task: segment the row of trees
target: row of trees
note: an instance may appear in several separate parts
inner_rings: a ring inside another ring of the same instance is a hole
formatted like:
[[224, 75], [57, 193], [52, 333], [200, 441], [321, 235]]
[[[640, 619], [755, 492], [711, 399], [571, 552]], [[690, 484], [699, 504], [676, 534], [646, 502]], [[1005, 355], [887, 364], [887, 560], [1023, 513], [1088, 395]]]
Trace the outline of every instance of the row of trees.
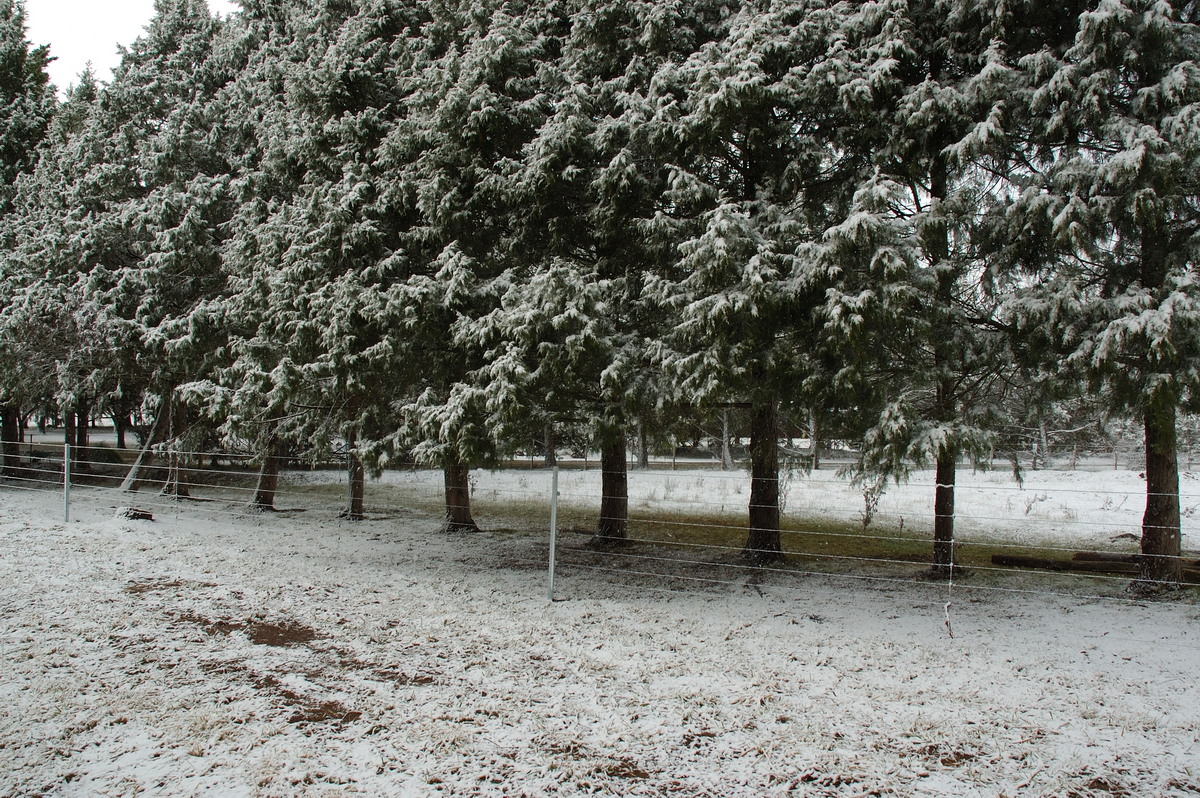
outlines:
[[962, 459], [989, 455], [1007, 424], [1038, 425], [1081, 402], [1143, 425], [1148, 460], [1141, 583], [1174, 583], [1181, 575], [1176, 415], [1196, 405], [1200, 343], [1196, 256], [1200, 239], [1200, 3], [1150, 0], [986, 3], [969, 0], [318, 0], [242, 0], [239, 14], [214, 18], [202, 0], [157, 0], [155, 18], [105, 86], [86, 73], [59, 103], [44, 74], [48, 52], [25, 41], [22, 0], [0, 0], [0, 158], [0, 342], [0, 392], [6, 445], [19, 434], [21, 414], [51, 405], [65, 415], [139, 408], [154, 420], [148, 443], [186, 448], [201, 433], [252, 442], [268, 464], [284, 445], [319, 454], [342, 442], [369, 469], [409, 456], [445, 468], [450, 527], [472, 527], [465, 471], [563, 427], [585, 431], [602, 454], [605, 481], [598, 544], [624, 539], [626, 438], [634, 428], [668, 431], [676, 420], [735, 409], [749, 420], [751, 479], [747, 556], [762, 562], [780, 556], [777, 442], [782, 418], [802, 419], [862, 447], [857, 472], [876, 486], [927, 463], [936, 467], [934, 569], [953, 568], [954, 475]]

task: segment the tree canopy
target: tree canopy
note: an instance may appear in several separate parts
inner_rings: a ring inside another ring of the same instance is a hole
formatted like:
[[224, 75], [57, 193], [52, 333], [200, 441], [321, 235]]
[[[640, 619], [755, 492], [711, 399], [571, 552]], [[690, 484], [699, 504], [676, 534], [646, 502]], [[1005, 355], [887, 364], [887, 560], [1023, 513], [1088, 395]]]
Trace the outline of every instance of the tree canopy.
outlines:
[[[787, 428], [828, 425], [859, 448], [856, 474], [875, 490], [925, 464], [936, 466], [934, 567], [954, 573], [954, 470], [963, 458], [986, 458], [1020, 425], [1044, 426], [1097, 391], [1107, 412], [1143, 427], [1149, 463], [1142, 578], [1148, 586], [1179, 579], [1177, 414], [1198, 406], [1200, 339], [1196, 267], [1200, 228], [1200, 36], [1196, 4], [1138, 0], [993, 5], [969, 0], [674, 0], [555, 0], [539, 3], [486, 0], [244, 0], [240, 12], [218, 19], [201, 0], [156, 0], [154, 19], [105, 86], [86, 74], [61, 103], [44, 75], [51, 52], [26, 41], [21, 0], [0, 0], [0, 313], [6, 441], [23, 412], [138, 409], [154, 422], [158, 443], [206, 434], [275, 453], [282, 444], [314, 457], [339, 449], [376, 470], [400, 458], [446, 468], [448, 506], [468, 500], [465, 470], [570, 429], [604, 453], [607, 500], [623, 495], [626, 439], [635, 426], [653, 425], [665, 438], [691, 420], [736, 410], [749, 420], [751, 486], [746, 556], [762, 561], [780, 556], [778, 440]], [[603, 507], [600, 538], [621, 539], [626, 505]], [[467, 512], [448, 525], [473, 527]]]

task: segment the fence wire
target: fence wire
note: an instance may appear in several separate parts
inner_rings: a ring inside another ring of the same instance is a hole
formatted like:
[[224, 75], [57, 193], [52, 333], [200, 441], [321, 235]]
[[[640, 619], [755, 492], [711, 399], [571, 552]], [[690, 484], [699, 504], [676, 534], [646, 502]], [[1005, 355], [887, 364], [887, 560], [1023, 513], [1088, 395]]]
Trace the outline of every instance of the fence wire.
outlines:
[[[1138, 542], [1146, 493], [1142, 474], [1117, 469], [1104, 479], [1096, 472], [1026, 471], [1024, 482], [1006, 481], [1003, 473], [962, 470], [956, 487], [954, 565], [932, 578], [933, 483], [892, 485], [879, 496], [867, 495], [834, 471], [783, 472], [778, 485], [781, 501], [778, 558], [747, 559], [747, 512], [752, 484], [746, 472], [658, 467], [607, 474], [593, 467], [562, 470], [556, 498], [550, 495], [551, 468], [524, 466], [470, 473], [470, 512], [483, 529], [527, 530], [521, 564], [549, 563], [551, 547], [546, 537], [551, 501], [558, 501], [557, 598], [610, 588], [709, 595], [723, 591], [801, 591], [812, 578], [884, 585], [924, 583], [941, 596], [972, 592], [1076, 597], [1092, 600], [1137, 601], [1126, 589], [1139, 572]], [[227, 524], [266, 516], [254, 500], [262, 496], [261, 461], [242, 451], [148, 452], [137, 491], [121, 490], [138, 452], [102, 446], [71, 448], [71, 469], [64, 468], [66, 447], [43, 442], [22, 445], [17, 462], [6, 462], [2, 488], [15, 493], [58, 493], [71, 484], [70, 502], [97, 517], [133, 508], [175, 519], [196, 517]], [[366, 484], [363, 513], [370, 522], [408, 521], [435, 526], [445, 518], [447, 493], [439, 471], [411, 469], [387, 472]], [[266, 510], [307, 512], [331, 522], [349, 509], [347, 459], [303, 463], [280, 457], [275, 490]], [[1185, 584], [1200, 583], [1200, 480], [1184, 471], [1179, 492]], [[626, 501], [617, 538], [595, 534], [613, 499]], [[627, 479], [627, 496], [604, 496], [608, 476]]]

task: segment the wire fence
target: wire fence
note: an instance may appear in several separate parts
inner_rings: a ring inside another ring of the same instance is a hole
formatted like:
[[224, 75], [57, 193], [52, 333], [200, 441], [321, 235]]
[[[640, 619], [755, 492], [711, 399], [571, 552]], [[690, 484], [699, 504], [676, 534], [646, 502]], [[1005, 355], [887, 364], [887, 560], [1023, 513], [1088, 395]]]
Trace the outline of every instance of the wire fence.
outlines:
[[[505, 469], [472, 471], [469, 478], [470, 514], [482, 529], [525, 532], [505, 562], [524, 568], [546, 570], [547, 594], [554, 600], [632, 590], [717, 594], [730, 591], [805, 590], [813, 577], [879, 585], [924, 583], [948, 605], [955, 594], [973, 591], [1072, 596], [1121, 601], [1136, 600], [1127, 590], [1140, 568], [1139, 540], [1146, 497], [1144, 475], [1130, 469], [1026, 472], [1021, 483], [1005, 472], [960, 469], [954, 504], [953, 566], [934, 573], [932, 531], [934, 520], [932, 475], [922, 473], [879, 494], [866, 492], [831, 470], [782, 472], [780, 479], [779, 557], [766, 562], [745, 558], [751, 481], [744, 471], [681, 467], [678, 462], [627, 471], [628, 493], [618, 535], [596, 536], [606, 479], [599, 467], [551, 468], [519, 464]], [[351, 481], [346, 458], [320, 462], [280, 460], [274, 491], [262, 477], [262, 460], [245, 451], [153, 452], [133, 474], [139, 453], [110, 446], [70, 447], [43, 441], [22, 444], [16, 457], [6, 457], [3, 490], [62, 494], [63, 518], [142, 514], [231, 524], [304, 512], [319, 523], [332, 523], [349, 510]], [[415, 469], [390, 471], [367, 483], [363, 514], [369, 523], [413, 523], [435, 528], [445, 519], [447, 494], [440, 471]], [[1186, 469], [1180, 477], [1183, 582], [1200, 584], [1200, 480]]]

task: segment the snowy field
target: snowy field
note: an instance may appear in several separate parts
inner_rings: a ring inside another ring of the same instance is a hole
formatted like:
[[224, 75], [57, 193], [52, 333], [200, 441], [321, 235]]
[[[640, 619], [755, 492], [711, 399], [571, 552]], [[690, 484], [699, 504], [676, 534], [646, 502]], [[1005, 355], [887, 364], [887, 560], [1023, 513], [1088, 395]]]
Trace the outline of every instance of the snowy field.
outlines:
[[[546, 532], [532, 529], [452, 537], [439, 534], [436, 515], [395, 498], [406, 484], [436, 493], [437, 475], [393, 473], [367, 487], [368, 521], [338, 521], [336, 508], [283, 491], [279, 505], [306, 511], [251, 516], [224, 502], [178, 504], [151, 522], [117, 520], [99, 492], [80, 489], [69, 524], [63, 524], [61, 496], [0, 486], [0, 795], [655, 795], [712, 796], [804, 795], [1161, 796], [1200, 794], [1200, 603], [1191, 589], [1160, 603], [1066, 595], [1064, 575], [991, 576], [951, 587], [918, 579], [872, 580], [805, 575], [718, 583], [676, 594], [652, 578], [563, 568], [555, 602], [546, 601]], [[959, 503], [963, 535], [976, 540], [1017, 540], [1066, 549], [1082, 545], [1137, 548], [1117, 535], [1136, 531], [1144, 485], [1135, 472], [1037, 472], [1020, 488], [1003, 474], [963, 474]], [[708, 471], [631, 473], [631, 514], [745, 503], [745, 479]], [[861, 494], [819, 474], [787, 483], [788, 511], [854, 518], [863, 508]], [[473, 474], [480, 521], [486, 525], [489, 502], [547, 495], [548, 473]], [[912, 485], [891, 490], [879, 503], [878, 516], [925, 536], [930, 489], [919, 474]], [[596, 472], [562, 472], [564, 507], [593, 502], [599, 481]], [[1196, 550], [1196, 480], [1184, 478], [1185, 547]], [[335, 474], [288, 478], [295, 483], [339, 478]], [[568, 555], [581, 542], [567, 535]]]

